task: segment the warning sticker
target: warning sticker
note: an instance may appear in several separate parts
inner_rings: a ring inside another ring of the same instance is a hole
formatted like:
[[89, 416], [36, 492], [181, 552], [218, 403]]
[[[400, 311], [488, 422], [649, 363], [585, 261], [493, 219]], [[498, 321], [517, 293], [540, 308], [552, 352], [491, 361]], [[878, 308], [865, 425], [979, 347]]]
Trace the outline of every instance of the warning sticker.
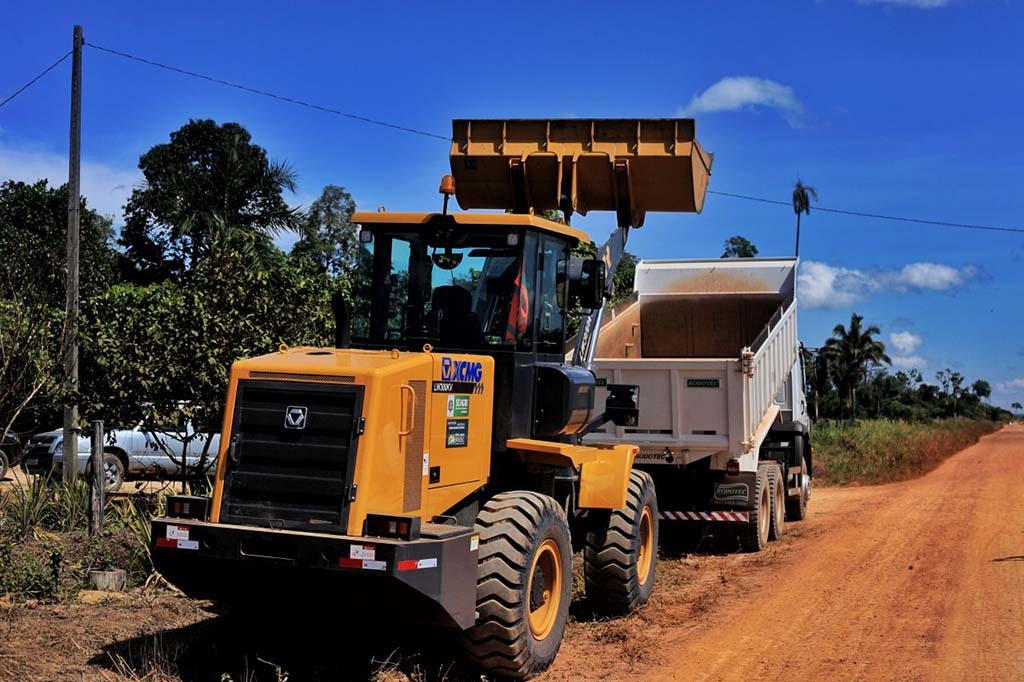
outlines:
[[448, 419], [446, 431], [446, 447], [451, 448], [466, 447], [468, 443], [468, 419]]
[[375, 560], [375, 547], [371, 545], [350, 545], [350, 558], [354, 559]]
[[466, 395], [456, 395], [452, 394], [447, 399], [447, 418], [465, 418], [469, 416], [469, 408], [470, 396]]
[[177, 540], [189, 540], [189, 528], [187, 527], [170, 525], [166, 527], [166, 538]]
[[477, 551], [479, 547], [479, 535], [473, 535], [470, 540], [470, 551]]

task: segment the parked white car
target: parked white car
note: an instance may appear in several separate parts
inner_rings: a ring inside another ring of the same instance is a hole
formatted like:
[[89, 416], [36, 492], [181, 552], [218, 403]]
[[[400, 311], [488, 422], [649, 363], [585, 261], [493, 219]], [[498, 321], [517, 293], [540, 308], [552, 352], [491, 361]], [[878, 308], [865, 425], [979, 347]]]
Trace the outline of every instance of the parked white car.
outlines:
[[[139, 425], [131, 429], [121, 429], [105, 433], [103, 465], [107, 491], [117, 491], [126, 480], [174, 478], [182, 476], [180, 464], [184, 458], [188, 465], [190, 477], [205, 476], [215, 465], [219, 444], [219, 434], [196, 433], [190, 423], [180, 427], [172, 425], [150, 431]], [[26, 444], [21, 467], [29, 474], [51, 474], [55, 477], [62, 475], [63, 465], [63, 435], [61, 429], [33, 435]], [[89, 470], [91, 443], [89, 437], [79, 436], [77, 471], [82, 476]], [[197, 471], [208, 439], [211, 439], [203, 472]]]

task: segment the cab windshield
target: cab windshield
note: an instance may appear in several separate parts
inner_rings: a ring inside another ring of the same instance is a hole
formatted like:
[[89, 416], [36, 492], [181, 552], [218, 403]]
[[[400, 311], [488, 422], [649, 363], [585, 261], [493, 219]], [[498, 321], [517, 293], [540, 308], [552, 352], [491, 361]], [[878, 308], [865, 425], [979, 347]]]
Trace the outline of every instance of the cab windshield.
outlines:
[[[371, 273], [353, 293], [355, 301], [352, 331], [355, 342], [371, 345], [386, 344], [416, 348], [425, 343], [449, 349], [531, 348], [535, 342], [545, 346], [561, 346], [563, 331], [561, 295], [567, 254], [564, 241], [522, 230], [465, 228], [455, 225], [418, 229], [401, 226], [373, 226], [372, 242], [360, 244], [365, 250], [360, 259]], [[548, 264], [546, 278], [539, 261]]]

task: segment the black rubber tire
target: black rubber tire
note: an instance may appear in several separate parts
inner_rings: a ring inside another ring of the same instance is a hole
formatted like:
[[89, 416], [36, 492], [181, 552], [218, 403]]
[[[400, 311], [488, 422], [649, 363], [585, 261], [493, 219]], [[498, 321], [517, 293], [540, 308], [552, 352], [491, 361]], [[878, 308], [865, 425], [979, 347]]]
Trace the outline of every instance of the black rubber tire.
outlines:
[[0, 449], [0, 480], [5, 479], [9, 466], [8, 454]]
[[[787, 498], [786, 507], [786, 521], [801, 521], [805, 519], [807, 515], [807, 509], [809, 501], [807, 492], [802, 485], [798, 485], [799, 491], [798, 495]], [[807, 475], [807, 462], [805, 456], [801, 461], [803, 471], [798, 475], [802, 476]], [[810, 481], [808, 481], [808, 486], [810, 485]]]
[[[627, 494], [627, 503], [624, 509], [607, 512], [591, 512], [592, 519], [587, 529], [584, 548], [584, 566], [585, 586], [588, 602], [595, 611], [608, 615], [621, 615], [632, 611], [647, 603], [655, 584], [658, 544], [658, 509], [654, 482], [649, 473], [634, 470], [631, 474]], [[641, 549], [641, 521], [645, 507], [649, 513], [652, 554], [646, 576], [640, 575], [639, 564]]]
[[[465, 632], [464, 645], [467, 653], [488, 676], [512, 679], [526, 679], [546, 669], [554, 659], [559, 649], [568, 618], [572, 584], [572, 558], [569, 528], [564, 511], [553, 498], [535, 492], [515, 491], [496, 495], [485, 503], [478, 516], [475, 527], [479, 537], [477, 597], [477, 624]], [[558, 547], [561, 567], [561, 586], [555, 619], [548, 634], [541, 640], [534, 635], [529, 624], [531, 567], [542, 544], [549, 539]]]
[[767, 467], [759, 466], [755, 478], [754, 509], [749, 512], [749, 519], [747, 523], [741, 525], [738, 530], [738, 538], [741, 548], [745, 552], [759, 552], [767, 546], [769, 530], [771, 509]]
[[785, 484], [780, 466], [776, 464], [767, 467], [768, 473], [768, 483], [771, 497], [770, 502], [770, 519], [768, 540], [773, 541], [780, 539], [785, 533], [785, 509], [787, 496]]

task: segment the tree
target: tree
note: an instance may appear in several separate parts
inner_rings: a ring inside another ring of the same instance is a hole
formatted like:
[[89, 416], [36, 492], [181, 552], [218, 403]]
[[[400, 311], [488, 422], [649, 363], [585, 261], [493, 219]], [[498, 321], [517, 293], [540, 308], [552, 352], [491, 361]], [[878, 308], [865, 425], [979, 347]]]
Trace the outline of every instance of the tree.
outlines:
[[1024, 410], [1024, 405], [1023, 405], [1019, 402], [1016, 402], [1012, 403], [1011, 408], [1018, 413]]
[[828, 339], [823, 351], [828, 354], [832, 369], [834, 381], [840, 394], [845, 400], [852, 416], [856, 418], [856, 392], [866, 379], [869, 369], [882, 363], [890, 364], [891, 360], [885, 353], [885, 344], [873, 338], [881, 333], [877, 326], [863, 327], [863, 317], [854, 313], [851, 317], [849, 328], [839, 324], [833, 330], [833, 337]]
[[831, 377], [833, 373], [830, 363], [830, 354], [822, 349], [808, 349], [801, 344], [801, 357], [803, 362], [805, 380], [814, 403], [814, 419], [816, 420], [820, 418], [822, 400], [832, 391]]
[[752, 258], [757, 256], [758, 250], [756, 246], [744, 237], [737, 235], [727, 239], [724, 243], [724, 251], [721, 258]]
[[120, 240], [132, 265], [129, 272], [134, 280], [142, 283], [163, 280], [195, 269], [203, 258], [228, 250], [240, 251], [253, 261], [261, 261], [269, 251], [271, 237], [281, 231], [297, 228], [299, 214], [284, 201], [283, 191], [295, 191], [295, 174], [287, 164], [269, 160], [265, 150], [251, 142], [251, 135], [237, 123], [218, 124], [211, 120], [192, 120], [170, 135], [170, 143], [156, 145], [140, 158], [139, 167], [145, 178], [144, 187], [134, 190], [125, 208], [125, 224]]
[[357, 207], [350, 194], [341, 186], [327, 185], [318, 199], [312, 203], [298, 229], [300, 236], [292, 250], [293, 255], [308, 258], [333, 277], [348, 281], [357, 263], [359, 242], [356, 227], [350, 220]]
[[976, 396], [983, 399], [991, 396], [991, 386], [989, 382], [980, 378], [972, 384], [972, 390]]
[[[120, 284], [82, 304], [88, 334], [82, 349], [94, 360], [83, 374], [86, 411], [102, 415], [110, 423], [155, 425], [190, 420], [197, 432], [180, 436], [185, 443], [199, 435], [216, 433], [221, 428], [230, 366], [237, 359], [273, 352], [282, 342], [291, 345], [328, 345], [334, 337], [330, 303], [331, 281], [324, 272], [312, 273], [304, 264], [277, 251], [268, 260], [269, 268], [252, 269], [242, 253], [226, 253], [216, 262], [206, 261], [182, 278], [148, 285]], [[211, 453], [205, 452], [196, 469], [202, 472]]]
[[810, 214], [810, 204], [812, 197], [814, 202], [818, 202], [818, 196], [815, 188], [804, 185], [799, 178], [795, 184], [792, 196], [792, 201], [793, 209], [797, 219], [795, 256], [799, 256], [800, 229], [801, 223], [801, 214]]
[[963, 388], [964, 378], [962, 374], [951, 369], [947, 369], [936, 372], [936, 377], [942, 387], [942, 395], [950, 416], [956, 417], [958, 404], [964, 392]]
[[[0, 342], [0, 437], [20, 421], [29, 429], [58, 416], [62, 389], [64, 349], [63, 316], [65, 301], [65, 239], [67, 215], [67, 187], [51, 188], [45, 179], [34, 183], [8, 181], [0, 185]], [[110, 221], [88, 208], [83, 197], [80, 209], [80, 268], [81, 296], [87, 297], [109, 286], [114, 277], [116, 254], [110, 244], [112, 233]]]

